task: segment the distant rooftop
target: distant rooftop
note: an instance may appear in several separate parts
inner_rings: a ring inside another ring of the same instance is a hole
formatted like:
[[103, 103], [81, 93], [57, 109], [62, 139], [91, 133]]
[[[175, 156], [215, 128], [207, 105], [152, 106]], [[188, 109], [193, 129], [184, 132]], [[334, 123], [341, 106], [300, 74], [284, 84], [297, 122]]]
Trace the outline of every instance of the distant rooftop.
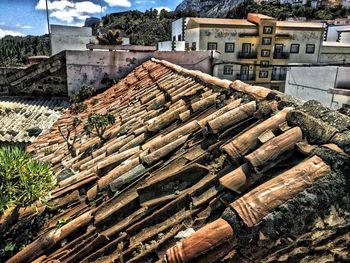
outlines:
[[305, 28], [320, 28], [320, 29], [325, 27], [326, 26], [322, 23], [312, 22], [303, 22], [285, 21], [277, 21], [277, 27], [288, 27]]
[[65, 100], [57, 99], [28, 99], [16, 97], [2, 97], [0, 100], [0, 143], [26, 143], [31, 142], [45, 130], [51, 127], [52, 125], [62, 114], [63, 109], [67, 108], [68, 104]]
[[230, 19], [210, 18], [190, 18], [188, 24], [187, 23], [187, 28], [194, 28], [199, 26], [200, 25], [216, 25], [235, 26], [257, 26], [245, 19]]

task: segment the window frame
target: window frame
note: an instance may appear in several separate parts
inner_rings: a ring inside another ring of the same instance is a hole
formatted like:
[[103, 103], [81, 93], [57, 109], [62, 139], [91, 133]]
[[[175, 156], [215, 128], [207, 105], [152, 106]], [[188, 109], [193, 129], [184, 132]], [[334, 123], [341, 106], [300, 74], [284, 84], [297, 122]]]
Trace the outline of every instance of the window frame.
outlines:
[[264, 68], [268, 68], [270, 66], [269, 61], [270, 60], [261, 60], [260, 63], [260, 67]]
[[[305, 53], [308, 54], [314, 54], [315, 52], [315, 44], [306, 44], [306, 46]], [[312, 52], [308, 52], [308, 47], [311, 46], [313, 47], [313, 51]]]
[[191, 45], [190, 49], [192, 50], [190, 51], [196, 51], [197, 49], [197, 43], [196, 42], [192, 42]]
[[[299, 54], [300, 50], [300, 44], [291, 44], [290, 49], [290, 53], [293, 54]], [[292, 49], [293, 46], [297, 46], [297, 52], [293, 52]]]
[[[272, 43], [272, 38], [270, 37], [263, 37], [262, 40], [262, 45], [266, 45], [264, 46], [268, 45], [271, 45]], [[269, 39], [269, 44], [264, 43], [265, 38], [266, 39]]]
[[[263, 34], [272, 34], [273, 30], [273, 27], [271, 26], [264, 26], [263, 29]], [[268, 28], [271, 30], [270, 33], [266, 32], [267, 27]]]
[[[223, 74], [224, 75], [233, 75], [233, 65], [224, 65]], [[227, 69], [230, 68], [231, 70], [231, 72], [230, 72], [225, 69]]]
[[[225, 44], [225, 53], [234, 53], [235, 51], [235, 43], [233, 42], [228, 42], [226, 43]], [[233, 46], [233, 50], [229, 51], [227, 47], [229, 46], [227, 45], [232, 45]]]
[[[262, 49], [260, 54], [262, 58], [263, 57], [270, 57], [271, 54], [271, 50], [267, 49]], [[267, 56], [263, 55], [264, 50], [265, 51], [268, 51], [268, 55]]]
[[[207, 50], [217, 50], [218, 46], [218, 43], [216, 42], [208, 42], [207, 46]], [[211, 45], [215, 45], [216, 48], [214, 49], [209, 49], [210, 44]]]
[[[259, 78], [268, 78], [269, 74], [268, 70], [260, 70], [259, 73]], [[265, 73], [266, 71], [266, 76], [262, 76], [263, 71]]]

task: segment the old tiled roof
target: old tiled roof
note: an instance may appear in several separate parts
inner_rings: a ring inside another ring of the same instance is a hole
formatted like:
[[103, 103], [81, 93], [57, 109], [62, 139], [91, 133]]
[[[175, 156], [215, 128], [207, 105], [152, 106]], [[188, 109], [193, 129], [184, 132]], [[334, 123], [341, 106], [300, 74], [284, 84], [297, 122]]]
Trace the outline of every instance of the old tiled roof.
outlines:
[[77, 128], [76, 157], [71, 156], [57, 128], [71, 125], [72, 114], [68, 111], [46, 132], [37, 139], [29, 148], [39, 159], [50, 162], [57, 177], [58, 183], [47, 204], [20, 210], [21, 219], [33, 216], [37, 213], [49, 213], [53, 215], [34, 240], [7, 262], [114, 262], [153, 262], [164, 260], [168, 262], [213, 262], [222, 259], [227, 262], [241, 254], [258, 262], [272, 251], [293, 241], [292, 237], [310, 230], [313, 220], [334, 205], [339, 206], [348, 193], [347, 171], [350, 149], [349, 129], [350, 119], [339, 113], [327, 110], [315, 102], [304, 102], [262, 87], [250, 86], [239, 81], [232, 82], [215, 78], [197, 71], [190, 71], [165, 61], [151, 60], [138, 67], [125, 78], [104, 92], [86, 101], [88, 109], [77, 117], [84, 122], [90, 113], [111, 113], [117, 118], [116, 123], [107, 129], [108, 140], [104, 142], [84, 134], [82, 124]]
[[0, 100], [0, 142], [15, 143], [26, 143], [31, 142], [46, 129], [50, 127], [62, 114], [62, 110], [68, 106], [67, 101], [59, 99], [29, 99], [17, 97], [2, 97]]

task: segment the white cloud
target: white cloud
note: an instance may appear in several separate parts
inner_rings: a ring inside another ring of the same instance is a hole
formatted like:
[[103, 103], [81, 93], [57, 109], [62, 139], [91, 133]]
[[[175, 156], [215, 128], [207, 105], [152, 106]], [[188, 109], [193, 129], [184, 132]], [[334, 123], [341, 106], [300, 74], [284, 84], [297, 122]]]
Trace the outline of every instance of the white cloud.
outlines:
[[155, 7], [152, 9], [156, 9], [158, 12], [158, 13], [163, 9], [164, 9], [169, 12], [172, 10], [168, 7]]
[[[94, 3], [90, 1], [76, 2], [76, 3], [66, 0], [59, 1], [59, 0], [53, 1], [48, 1], [48, 9], [52, 11], [50, 16], [58, 19], [65, 22], [70, 23], [76, 20], [84, 20], [92, 14], [99, 13], [101, 12], [101, 6]], [[45, 0], [39, 0], [36, 6], [36, 9], [45, 10], [46, 8]], [[102, 11], [103, 13], [107, 7], [102, 7]]]
[[104, 1], [110, 5], [108, 6], [115, 7], [113, 6], [126, 7], [131, 7], [131, 2], [127, 0], [106, 0]]
[[33, 27], [28, 25], [24, 25], [20, 28], [25, 29], [31, 29]]
[[135, 4], [142, 4], [149, 3], [154, 4], [157, 2], [155, 1], [142, 0], [140, 1], [136, 1]]
[[2, 38], [7, 35], [18, 36], [23, 36], [23, 34], [22, 33], [10, 30], [5, 30], [0, 28], [0, 38]]

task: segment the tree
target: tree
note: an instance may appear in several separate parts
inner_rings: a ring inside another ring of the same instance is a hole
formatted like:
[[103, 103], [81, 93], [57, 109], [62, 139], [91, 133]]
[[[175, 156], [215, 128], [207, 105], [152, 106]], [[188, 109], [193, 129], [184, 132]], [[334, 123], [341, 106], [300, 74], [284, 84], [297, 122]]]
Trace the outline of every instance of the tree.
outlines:
[[115, 118], [113, 115], [109, 114], [101, 115], [103, 114], [90, 114], [84, 126], [84, 129], [88, 135], [92, 134], [98, 136], [104, 142], [107, 138], [104, 137], [104, 133], [107, 127], [115, 123]]
[[[76, 150], [74, 145], [76, 141], [77, 137], [77, 132], [76, 130], [79, 125], [82, 122], [77, 118], [76, 117], [72, 119], [72, 125], [70, 126], [59, 126], [58, 129], [62, 137], [63, 137], [66, 142], [68, 150], [72, 157], [76, 157]], [[66, 130], [64, 133], [64, 129]]]
[[18, 212], [20, 207], [26, 207], [38, 201], [43, 201], [47, 196], [55, 184], [54, 178], [49, 166], [41, 161], [31, 159], [31, 155], [23, 150], [15, 147], [4, 147], [0, 149], [0, 190], [1, 194], [0, 203], [0, 214], [3, 214], [8, 208], [14, 208], [11, 214], [0, 227], [0, 233], [1, 233], [10, 226], [18, 217]]

